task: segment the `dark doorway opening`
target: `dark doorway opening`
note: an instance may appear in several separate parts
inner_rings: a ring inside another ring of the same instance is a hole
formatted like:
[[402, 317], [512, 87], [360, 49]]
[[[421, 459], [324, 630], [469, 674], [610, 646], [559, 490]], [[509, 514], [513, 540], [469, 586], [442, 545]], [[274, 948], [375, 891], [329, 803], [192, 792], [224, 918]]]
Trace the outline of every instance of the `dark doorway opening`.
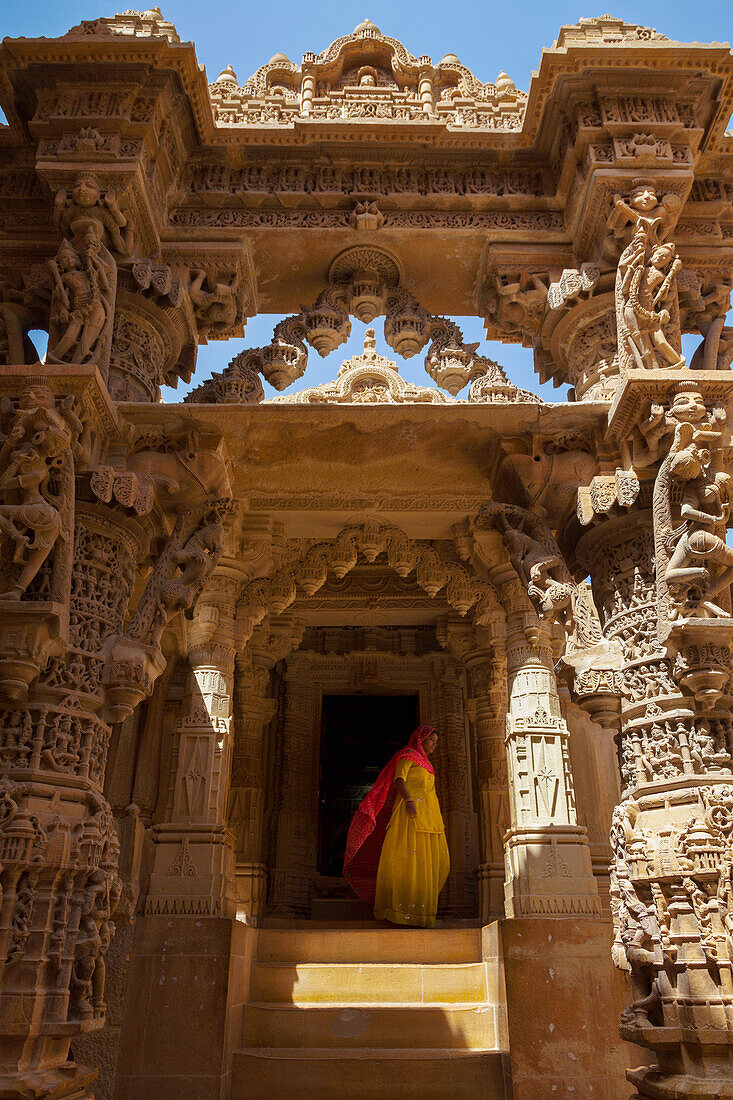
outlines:
[[319, 793], [319, 873], [324, 876], [341, 878], [347, 831], [354, 812], [384, 766], [395, 752], [406, 744], [412, 731], [418, 724], [418, 695], [324, 695], [322, 702], [322, 724]]

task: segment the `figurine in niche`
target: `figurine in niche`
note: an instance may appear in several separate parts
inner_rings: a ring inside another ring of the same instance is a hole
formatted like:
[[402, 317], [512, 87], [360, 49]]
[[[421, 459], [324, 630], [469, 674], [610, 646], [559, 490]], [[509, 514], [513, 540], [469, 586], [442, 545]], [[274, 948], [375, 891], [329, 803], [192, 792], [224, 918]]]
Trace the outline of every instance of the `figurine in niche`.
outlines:
[[676, 430], [669, 466], [669, 493], [671, 498], [675, 478], [684, 483], [680, 510], [683, 523], [677, 530], [670, 532], [673, 547], [664, 574], [664, 579], [671, 601], [670, 618], [676, 618], [693, 610], [704, 617], [727, 617], [729, 612], [714, 602], [715, 598], [728, 587], [733, 579], [733, 549], [725, 542], [725, 533], [731, 510], [731, 478], [727, 473], [711, 471], [711, 451], [695, 438], [695, 429], [689, 423], [681, 423]]
[[627, 201], [618, 193], [614, 195], [612, 212], [607, 227], [613, 231], [615, 236], [622, 235], [631, 225], [634, 237], [642, 237], [647, 245], [654, 247], [664, 242], [674, 222], [680, 206], [680, 198], [673, 194], [667, 194], [660, 201], [654, 186], [641, 182], [631, 192]]
[[55, 197], [54, 222], [65, 235], [70, 235], [73, 239], [83, 237], [91, 225], [96, 236], [122, 257], [131, 255], [133, 244], [132, 228], [118, 205], [114, 191], [102, 192], [96, 177], [89, 173], [81, 173], [76, 179], [70, 195], [62, 188]]
[[55, 260], [48, 261], [53, 283], [50, 319], [48, 362], [98, 363], [104, 346], [103, 337], [111, 319], [111, 289], [108, 270], [100, 255], [102, 244], [93, 227], [89, 226], [84, 233], [80, 252], [64, 239]]
[[237, 302], [238, 278], [235, 273], [229, 283], [218, 282], [214, 283], [214, 289], [210, 291], [203, 289], [203, 282], [209, 278], [207, 272], [203, 269], [196, 271], [189, 287], [189, 295], [196, 308], [196, 314], [200, 332], [204, 335], [225, 332], [235, 324], [237, 316]]
[[660, 404], [651, 403], [649, 416], [635, 428], [631, 439], [632, 445], [631, 458], [626, 458], [634, 467], [645, 468], [657, 462], [661, 458], [662, 441], [675, 432], [678, 424], [685, 423], [694, 426], [693, 438], [702, 444], [713, 444], [719, 440], [719, 426], [726, 418], [723, 410], [714, 411], [711, 418], [699, 392], [695, 390], [682, 389], [674, 395], [671, 407], [668, 411]]

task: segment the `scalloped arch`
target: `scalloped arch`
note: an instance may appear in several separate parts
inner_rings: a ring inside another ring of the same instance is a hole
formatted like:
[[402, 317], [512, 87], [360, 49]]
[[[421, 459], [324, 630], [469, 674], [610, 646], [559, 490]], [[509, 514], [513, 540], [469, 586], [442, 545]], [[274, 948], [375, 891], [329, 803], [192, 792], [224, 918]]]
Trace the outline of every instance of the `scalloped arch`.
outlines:
[[371, 563], [382, 553], [386, 553], [388, 566], [403, 578], [414, 572], [418, 585], [433, 599], [442, 591], [448, 604], [463, 616], [473, 610], [473, 622], [488, 628], [492, 637], [503, 636], [505, 615], [494, 586], [458, 562], [448, 560], [427, 541], [411, 539], [396, 525], [367, 522], [363, 525], [351, 525], [344, 528], [334, 540], [314, 544], [295, 560], [264, 578], [257, 578], [245, 586], [237, 605], [237, 616], [241, 641], [248, 641], [257, 625], [268, 616], [283, 614], [301, 594], [313, 596], [326, 582], [329, 572], [341, 579], [352, 570], [361, 556]]

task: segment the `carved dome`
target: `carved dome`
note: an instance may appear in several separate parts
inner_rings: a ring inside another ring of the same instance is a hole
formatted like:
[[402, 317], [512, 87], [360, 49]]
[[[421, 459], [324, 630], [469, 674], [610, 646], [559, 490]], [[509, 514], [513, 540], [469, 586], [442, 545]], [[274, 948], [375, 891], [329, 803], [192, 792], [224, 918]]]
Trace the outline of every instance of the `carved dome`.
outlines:
[[353, 33], [354, 35], [366, 33], [367, 32], [381, 35], [381, 31], [373, 22], [368, 19], [365, 19], [355, 28]]

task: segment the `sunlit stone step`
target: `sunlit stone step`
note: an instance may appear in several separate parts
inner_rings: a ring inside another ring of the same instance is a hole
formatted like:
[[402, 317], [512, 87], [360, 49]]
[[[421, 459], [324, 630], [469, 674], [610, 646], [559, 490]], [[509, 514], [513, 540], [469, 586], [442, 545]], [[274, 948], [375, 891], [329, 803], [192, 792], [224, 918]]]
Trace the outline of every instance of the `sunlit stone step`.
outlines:
[[257, 957], [260, 962], [325, 963], [467, 963], [481, 961], [481, 930], [474, 928], [428, 929], [385, 929], [315, 929], [311, 930], [273, 929], [262, 929], [259, 934]]
[[510, 1095], [505, 1082], [504, 1057], [497, 1051], [441, 1049], [406, 1049], [398, 1050], [365, 1048], [356, 1050], [331, 1049], [290, 1050], [261, 1048], [236, 1053], [233, 1060], [230, 1100], [275, 1100], [293, 1097], [304, 1100], [372, 1100], [376, 1097], [399, 1100], [506, 1100]]
[[250, 994], [252, 1001], [288, 1003], [299, 1005], [353, 1001], [358, 1003], [389, 1004], [459, 1002], [476, 1003], [488, 998], [486, 963], [421, 964], [411, 963], [258, 963], [253, 964]]
[[495, 1012], [493, 1006], [485, 1002], [474, 1004], [399, 1004], [380, 1005], [351, 1003], [301, 1006], [251, 1002], [244, 1007], [242, 1045], [246, 1047], [290, 1048], [426, 1048], [484, 1050], [495, 1048]]

